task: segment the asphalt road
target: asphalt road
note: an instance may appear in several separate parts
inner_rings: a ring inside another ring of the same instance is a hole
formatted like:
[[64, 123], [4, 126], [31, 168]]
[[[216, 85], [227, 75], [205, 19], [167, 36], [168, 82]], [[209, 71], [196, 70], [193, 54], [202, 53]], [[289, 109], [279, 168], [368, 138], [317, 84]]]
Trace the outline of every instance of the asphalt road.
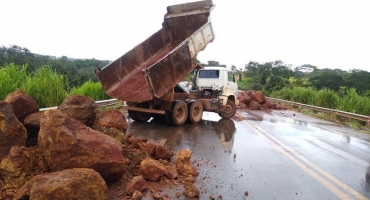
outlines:
[[[200, 199], [209, 199], [210, 195], [224, 199], [370, 199], [370, 148], [369, 137], [353, 129], [345, 128], [330, 122], [309, 117], [293, 111], [273, 111], [269, 112], [238, 110], [237, 114], [232, 120], [222, 119], [216, 114], [204, 112], [202, 123], [196, 124], [190, 124], [180, 127], [169, 127], [160, 122], [153, 121], [146, 123], [130, 122], [128, 132], [136, 136], [150, 139], [163, 144], [168, 148], [176, 152], [181, 149], [189, 149], [193, 151], [192, 159], [200, 174], [197, 178], [195, 183], [201, 190]], [[176, 199], [174, 192], [169, 191], [170, 199]], [[247, 197], [244, 192], [248, 192]], [[183, 195], [181, 198], [186, 199]]]

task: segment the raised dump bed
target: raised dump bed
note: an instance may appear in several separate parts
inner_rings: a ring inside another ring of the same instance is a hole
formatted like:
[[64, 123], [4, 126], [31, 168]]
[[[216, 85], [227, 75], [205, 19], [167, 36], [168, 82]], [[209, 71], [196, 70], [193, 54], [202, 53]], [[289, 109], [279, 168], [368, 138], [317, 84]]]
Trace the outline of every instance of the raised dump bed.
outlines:
[[214, 7], [211, 0], [202, 1], [170, 6], [167, 7], [167, 12], [164, 17], [162, 28], [140, 44], [116, 60], [101, 69], [97, 69], [96, 73], [105, 91], [110, 96], [122, 100], [136, 103], [152, 100], [156, 98], [166, 101], [174, 101], [174, 92], [173, 88], [189, 74], [193, 70], [195, 66], [192, 61], [200, 51], [201, 51], [214, 39], [214, 35], [210, 18], [210, 13]]

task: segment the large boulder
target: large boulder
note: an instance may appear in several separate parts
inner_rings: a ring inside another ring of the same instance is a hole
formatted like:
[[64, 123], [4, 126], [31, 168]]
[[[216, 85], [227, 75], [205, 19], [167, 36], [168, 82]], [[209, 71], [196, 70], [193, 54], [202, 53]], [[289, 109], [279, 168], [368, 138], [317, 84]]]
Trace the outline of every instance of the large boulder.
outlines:
[[253, 92], [252, 93], [253, 97], [259, 104], [263, 104], [266, 100], [266, 98], [264, 94], [260, 91], [255, 91]]
[[16, 116], [14, 114], [11, 105], [4, 101], [0, 101], [0, 161], [3, 156], [7, 154], [12, 146], [26, 146], [27, 132], [25, 128], [22, 123], [20, 123]]
[[40, 130], [38, 140], [38, 144], [46, 160], [52, 171], [58, 171], [73, 168], [91, 168], [99, 172], [104, 179], [108, 181], [115, 180], [121, 177], [124, 172], [124, 158], [122, 154], [122, 146], [120, 142], [109, 136], [88, 127], [58, 110], [47, 110], [42, 116], [40, 122]]
[[40, 174], [51, 171], [48, 166], [38, 147], [28, 147], [30, 148], [23, 147], [13, 146], [8, 154], [1, 160], [0, 167], [0, 178], [4, 185], [1, 187], [3, 190], [3, 195], [0, 195], [0, 199], [4, 199], [13, 198], [18, 190], [30, 179], [34, 176]]
[[27, 199], [33, 200], [44, 199], [62, 200], [69, 199], [88, 200], [92, 199], [107, 200], [108, 198], [108, 191], [107, 186], [105, 182], [101, 176], [95, 171], [91, 169], [81, 168], [77, 168], [73, 169], [69, 169], [52, 173], [46, 174], [38, 175], [34, 177], [25, 184], [19, 191], [14, 199], [16, 200]]
[[260, 104], [256, 101], [252, 101], [249, 105], [250, 109], [255, 110], [259, 110], [261, 106], [261, 104]]
[[20, 89], [18, 89], [13, 92], [8, 94], [5, 99], [5, 101], [9, 103], [11, 106], [15, 115], [21, 123], [22, 122], [23, 122], [25, 118], [29, 115], [33, 113], [39, 112], [39, 106], [31, 96], [30, 96]]
[[94, 100], [92, 98], [75, 94], [70, 96], [69, 96], [59, 105], [58, 109], [63, 112], [67, 114], [68, 116], [77, 120], [83, 123], [88, 126], [90, 126], [93, 122], [96, 116], [98, 107]]
[[40, 129], [40, 119], [43, 112], [39, 112], [31, 114], [24, 119], [24, 125], [27, 130], [27, 140], [26, 142], [27, 146], [36, 146], [37, 144], [38, 137], [38, 133]]
[[149, 157], [148, 157], [141, 162], [139, 169], [139, 173], [146, 179], [154, 181], [158, 180], [165, 172], [165, 168], [160, 162]]
[[124, 115], [120, 111], [115, 109], [111, 109], [97, 115], [92, 127], [95, 130], [97, 130], [103, 133], [111, 136], [115, 138], [119, 141], [123, 140], [123, 135], [126, 131], [128, 127], [128, 125]]

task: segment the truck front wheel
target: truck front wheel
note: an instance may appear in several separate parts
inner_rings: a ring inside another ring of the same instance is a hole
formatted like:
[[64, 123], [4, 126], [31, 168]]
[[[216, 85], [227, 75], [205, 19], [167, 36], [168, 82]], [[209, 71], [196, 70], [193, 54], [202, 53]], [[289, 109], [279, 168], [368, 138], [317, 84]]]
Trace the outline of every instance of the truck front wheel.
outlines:
[[236, 107], [235, 103], [231, 100], [229, 99], [227, 102], [227, 103], [223, 112], [218, 113], [220, 117], [225, 118], [230, 118], [234, 116], [236, 112]]
[[173, 101], [172, 113], [171, 111], [172, 117], [172, 121], [174, 126], [180, 126], [184, 125], [188, 117], [188, 111], [186, 103], [183, 101], [175, 101], [174, 103]]
[[202, 101], [197, 100], [195, 101], [191, 101], [188, 105], [188, 122], [193, 123], [197, 123], [201, 121], [203, 112], [203, 106], [201, 102]]

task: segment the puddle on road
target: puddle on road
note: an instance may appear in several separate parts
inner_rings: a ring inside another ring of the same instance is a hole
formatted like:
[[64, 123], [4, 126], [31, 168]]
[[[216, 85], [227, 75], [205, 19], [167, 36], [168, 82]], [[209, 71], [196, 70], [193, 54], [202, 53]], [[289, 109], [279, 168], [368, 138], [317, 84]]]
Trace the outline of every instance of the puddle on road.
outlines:
[[236, 127], [234, 121], [230, 119], [223, 119], [210, 114], [206, 114], [201, 122], [196, 124], [185, 124], [184, 126], [174, 127], [165, 125], [164, 123], [152, 120], [146, 123], [137, 122], [133, 121], [129, 124], [129, 128], [127, 132], [133, 134], [139, 138], [147, 138], [156, 142], [157, 142], [165, 138], [166, 141], [164, 146], [174, 151], [181, 149], [193, 149], [194, 145], [198, 145], [198, 138], [203, 140], [207, 140], [212, 141], [216, 134], [221, 146], [225, 151], [231, 152], [233, 144], [234, 139], [234, 135], [236, 131]]

